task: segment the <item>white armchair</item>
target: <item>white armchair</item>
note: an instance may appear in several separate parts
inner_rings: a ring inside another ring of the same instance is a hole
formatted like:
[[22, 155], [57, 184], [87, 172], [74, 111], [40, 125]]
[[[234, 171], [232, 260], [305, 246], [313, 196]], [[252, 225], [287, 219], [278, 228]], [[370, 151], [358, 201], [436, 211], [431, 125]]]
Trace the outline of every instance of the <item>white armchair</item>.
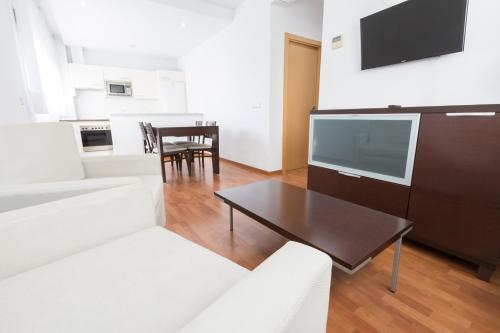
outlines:
[[158, 225], [165, 225], [164, 200], [160, 164], [157, 156], [150, 155], [130, 156], [80, 157], [71, 123], [33, 123], [16, 125], [0, 126], [0, 212], [8, 211], [114, 187], [140, 183], [151, 191], [155, 205], [156, 220]]

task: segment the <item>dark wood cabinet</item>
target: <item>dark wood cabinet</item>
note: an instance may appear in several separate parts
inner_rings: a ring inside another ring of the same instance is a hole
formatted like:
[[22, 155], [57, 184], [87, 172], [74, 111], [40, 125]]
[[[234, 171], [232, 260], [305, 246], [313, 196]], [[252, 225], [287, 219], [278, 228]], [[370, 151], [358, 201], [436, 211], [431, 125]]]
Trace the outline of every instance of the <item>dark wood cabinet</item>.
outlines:
[[337, 171], [310, 165], [308, 175], [308, 188], [318, 192], [374, 209], [399, 217], [406, 218], [410, 191], [410, 187], [369, 178], [365, 177], [356, 178], [341, 174]]
[[[354, 114], [421, 113], [421, 120], [412, 179], [410, 187], [367, 178], [355, 178], [342, 175], [334, 170], [309, 165], [308, 188], [352, 202], [408, 219], [414, 222], [414, 230], [409, 236], [414, 240], [474, 263], [479, 266], [478, 276], [484, 280], [489, 280], [496, 267], [496, 263], [500, 256], [500, 105], [478, 105], [472, 106], [415, 107], [411, 108], [344, 110], [314, 110], [312, 114]], [[483, 113], [495, 113], [487, 115]]]
[[489, 272], [493, 272], [497, 259], [500, 254], [500, 116], [448, 116], [444, 113], [422, 114], [408, 214], [408, 219], [415, 222], [412, 238], [476, 263], [480, 266], [480, 277], [487, 279]]

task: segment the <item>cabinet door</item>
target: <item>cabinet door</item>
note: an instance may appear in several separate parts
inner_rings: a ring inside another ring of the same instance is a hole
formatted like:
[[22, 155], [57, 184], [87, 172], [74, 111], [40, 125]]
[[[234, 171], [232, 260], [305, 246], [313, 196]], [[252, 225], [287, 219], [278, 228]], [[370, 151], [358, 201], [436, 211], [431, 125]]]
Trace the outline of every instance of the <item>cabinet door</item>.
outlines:
[[145, 99], [157, 99], [159, 86], [158, 80], [157, 73], [153, 71], [135, 71], [135, 72], [132, 78], [132, 86], [133, 94], [134, 98]]
[[69, 64], [69, 70], [72, 81], [73, 87], [76, 89], [93, 89], [100, 90], [104, 89], [104, 84], [103, 71], [101, 67], [97, 66], [88, 65], [80, 64]]
[[410, 198], [408, 218], [416, 223], [411, 237], [476, 263], [487, 263], [494, 264], [500, 254], [500, 116], [448, 116], [443, 113], [422, 115]]
[[309, 165], [308, 172], [308, 189], [328, 195], [360, 205], [396, 216], [406, 218], [410, 189], [408, 186], [383, 181], [364, 177], [352, 177], [345, 174], [342, 174], [335, 170]]
[[131, 69], [115, 67], [105, 67], [103, 70], [104, 79], [107, 81], [116, 81], [131, 82], [133, 79], [134, 75], [136, 71]]

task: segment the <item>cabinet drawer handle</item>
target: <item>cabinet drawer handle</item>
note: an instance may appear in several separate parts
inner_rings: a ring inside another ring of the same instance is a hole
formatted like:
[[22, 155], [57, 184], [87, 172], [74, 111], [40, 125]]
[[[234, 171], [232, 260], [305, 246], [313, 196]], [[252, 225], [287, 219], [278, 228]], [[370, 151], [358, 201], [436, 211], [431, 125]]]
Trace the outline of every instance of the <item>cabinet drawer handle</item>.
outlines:
[[497, 114], [494, 112], [475, 112], [477, 113], [471, 112], [465, 112], [463, 113], [447, 113], [446, 115], [450, 117], [477, 117], [494, 116]]
[[350, 177], [357, 178], [361, 178], [361, 176], [355, 174], [339, 171], [338, 172], [339, 174]]

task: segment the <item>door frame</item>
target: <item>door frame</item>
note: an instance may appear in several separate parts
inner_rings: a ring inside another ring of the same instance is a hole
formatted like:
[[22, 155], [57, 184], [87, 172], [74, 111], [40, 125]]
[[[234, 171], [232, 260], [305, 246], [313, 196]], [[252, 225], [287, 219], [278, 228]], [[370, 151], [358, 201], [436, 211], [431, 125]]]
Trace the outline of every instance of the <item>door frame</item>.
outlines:
[[283, 107], [283, 120], [282, 124], [283, 128], [282, 147], [282, 174], [287, 172], [286, 154], [287, 150], [287, 141], [288, 132], [287, 134], [288, 102], [288, 81], [289, 75], [288, 71], [289, 63], [289, 51], [291, 42], [297, 43], [313, 47], [318, 49], [318, 56], [317, 81], [315, 86], [316, 88], [316, 98], [315, 103], [317, 108], [319, 101], [320, 70], [321, 68], [321, 55], [322, 43], [319, 41], [296, 35], [289, 33], [285, 33], [284, 40], [285, 38], [284, 62]]

